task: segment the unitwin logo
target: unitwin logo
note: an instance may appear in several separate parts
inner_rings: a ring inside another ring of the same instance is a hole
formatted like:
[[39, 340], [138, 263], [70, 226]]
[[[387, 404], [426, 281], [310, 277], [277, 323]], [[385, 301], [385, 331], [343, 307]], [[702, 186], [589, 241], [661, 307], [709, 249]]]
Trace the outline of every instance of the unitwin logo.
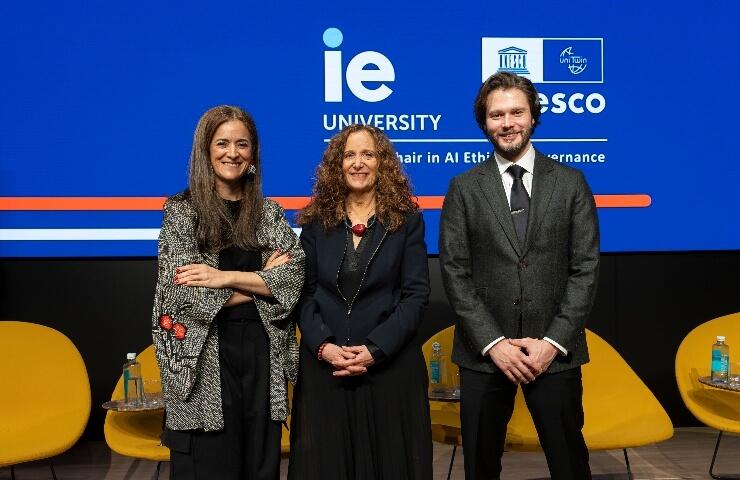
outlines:
[[571, 74], [576, 75], [583, 73], [588, 65], [588, 58], [584, 56], [578, 55], [572, 51], [575, 49], [571, 46], [569, 46], [560, 53], [560, 63], [563, 64], [567, 67]]
[[344, 34], [337, 28], [332, 27], [325, 30], [323, 34], [323, 44], [331, 50], [324, 51], [324, 102], [342, 102], [345, 81], [350, 92], [357, 98], [366, 102], [379, 102], [389, 97], [394, 92], [389, 85], [395, 81], [395, 69], [390, 59], [381, 53], [369, 50], [346, 55], [351, 57], [343, 69], [344, 53], [340, 48], [344, 40]]

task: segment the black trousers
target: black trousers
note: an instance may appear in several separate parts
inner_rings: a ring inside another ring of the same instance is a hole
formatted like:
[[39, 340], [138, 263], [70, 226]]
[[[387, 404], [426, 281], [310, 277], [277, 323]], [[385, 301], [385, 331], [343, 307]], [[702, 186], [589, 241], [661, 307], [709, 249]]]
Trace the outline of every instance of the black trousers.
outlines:
[[264, 328], [258, 319], [219, 321], [219, 363], [221, 374], [221, 382], [224, 428], [218, 431], [205, 432], [201, 430], [185, 431], [166, 430], [162, 440], [171, 450], [171, 480], [199, 480], [208, 479], [231, 480], [279, 480], [281, 424], [270, 419], [269, 396], [269, 344]]
[[[588, 451], [581, 431], [584, 423], [582, 395], [581, 369], [580, 367], [557, 373], [542, 375], [532, 382], [522, 386], [525, 400], [534, 422], [546, 458], [552, 480], [579, 480], [591, 478], [588, 460]], [[461, 420], [466, 480], [492, 480], [500, 478], [507, 425], [512, 415], [517, 387], [500, 371], [491, 374], [460, 368], [461, 394]]]

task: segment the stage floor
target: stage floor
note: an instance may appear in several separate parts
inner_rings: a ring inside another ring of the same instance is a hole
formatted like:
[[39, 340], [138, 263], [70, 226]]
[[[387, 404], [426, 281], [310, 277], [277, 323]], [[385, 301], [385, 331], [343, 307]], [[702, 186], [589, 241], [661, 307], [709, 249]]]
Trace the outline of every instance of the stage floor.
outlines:
[[[633, 475], [636, 480], [701, 479], [709, 478], [708, 469], [718, 432], [705, 428], [679, 428], [672, 439], [660, 444], [628, 450]], [[153, 479], [156, 463], [133, 459], [112, 453], [103, 441], [83, 441], [64, 454], [53, 460], [59, 480], [114, 480]], [[549, 478], [544, 457], [541, 453], [520, 453], [508, 452], [504, 454], [502, 478], [509, 480], [536, 480]], [[592, 452], [591, 457], [591, 468], [594, 480], [627, 479], [622, 450], [604, 452]], [[740, 436], [725, 434], [721, 443], [715, 473], [740, 473]], [[47, 463], [42, 461], [19, 465], [15, 468], [17, 480], [44, 480], [52, 478]], [[434, 480], [446, 478], [452, 447], [434, 443]], [[453, 469], [452, 479], [463, 479], [463, 449], [458, 449]], [[0, 468], [0, 480], [10, 480], [10, 468]], [[160, 479], [167, 480], [169, 473], [168, 463], [162, 465]], [[286, 474], [287, 460], [283, 460], [281, 467], [283, 479]]]

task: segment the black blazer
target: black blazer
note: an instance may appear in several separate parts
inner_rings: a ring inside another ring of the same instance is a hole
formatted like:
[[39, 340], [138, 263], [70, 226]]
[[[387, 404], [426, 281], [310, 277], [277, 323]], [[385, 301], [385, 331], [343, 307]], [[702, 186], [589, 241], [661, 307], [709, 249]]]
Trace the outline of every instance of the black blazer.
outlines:
[[372, 253], [364, 278], [354, 300], [343, 298], [337, 284], [339, 271], [346, 247], [347, 230], [341, 224], [327, 231], [320, 221], [314, 221], [303, 228], [300, 238], [306, 257], [306, 274], [303, 294], [298, 307], [300, 328], [303, 341], [314, 353], [323, 342], [328, 341], [341, 345], [364, 345], [369, 341], [379, 347], [386, 356], [393, 356], [412, 338], [423, 316], [430, 292], [423, 217], [418, 211], [408, 215], [405, 223], [394, 232], [388, 232], [379, 221], [373, 229], [367, 247]]
[[516, 337], [551, 338], [569, 351], [567, 356], [558, 355], [549, 368], [549, 372], [562, 371], [586, 363], [588, 359], [584, 328], [595, 296], [599, 266], [599, 230], [593, 195], [580, 171], [560, 164], [536, 151], [530, 212], [524, 246], [519, 245], [497, 163], [492, 157], [484, 163], [452, 179], [443, 207], [440, 232], [440, 262], [445, 290], [456, 315], [456, 328], [452, 359], [460, 366], [483, 372], [493, 372], [497, 368], [490, 359], [482, 356], [481, 350], [499, 336]]

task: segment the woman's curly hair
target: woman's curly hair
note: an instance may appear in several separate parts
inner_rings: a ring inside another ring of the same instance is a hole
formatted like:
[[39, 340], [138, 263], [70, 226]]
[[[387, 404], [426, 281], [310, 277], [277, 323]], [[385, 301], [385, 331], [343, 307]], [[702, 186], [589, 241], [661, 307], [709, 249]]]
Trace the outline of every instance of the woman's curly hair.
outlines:
[[370, 134], [374, 141], [378, 163], [377, 179], [375, 185], [376, 217], [390, 233], [399, 228], [404, 222], [407, 214], [420, 209], [412, 193], [410, 181], [404, 172], [392, 144], [386, 135], [375, 126], [355, 124], [346, 127], [331, 139], [316, 170], [312, 200], [297, 216], [298, 225], [306, 225], [319, 219], [327, 230], [337, 227], [346, 218], [345, 201], [350, 190], [346, 184], [342, 167], [345, 147], [348, 137], [353, 133], [364, 131]]

